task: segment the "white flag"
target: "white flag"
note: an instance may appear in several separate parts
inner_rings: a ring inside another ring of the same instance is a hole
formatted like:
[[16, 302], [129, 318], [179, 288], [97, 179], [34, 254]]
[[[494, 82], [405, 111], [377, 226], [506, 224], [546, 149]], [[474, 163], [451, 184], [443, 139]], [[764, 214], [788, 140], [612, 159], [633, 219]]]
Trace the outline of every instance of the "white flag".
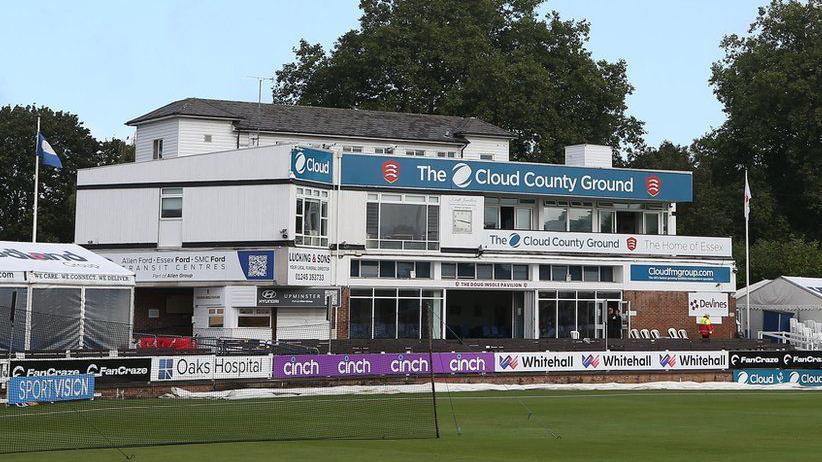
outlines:
[[749, 219], [750, 207], [751, 193], [748, 181], [747, 169], [745, 172], [745, 177], [744, 200], [744, 215], [747, 221], [748, 217]]

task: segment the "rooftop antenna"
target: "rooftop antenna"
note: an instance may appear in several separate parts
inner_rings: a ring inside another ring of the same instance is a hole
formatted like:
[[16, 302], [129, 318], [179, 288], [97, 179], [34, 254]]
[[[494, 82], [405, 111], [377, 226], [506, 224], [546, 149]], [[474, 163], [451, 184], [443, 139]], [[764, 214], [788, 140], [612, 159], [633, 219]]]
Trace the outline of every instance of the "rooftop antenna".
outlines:
[[258, 82], [258, 100], [257, 113], [258, 121], [257, 119], [256, 141], [256, 145], [259, 146], [260, 144], [260, 132], [261, 110], [262, 86], [264, 81], [274, 81], [275, 79], [271, 77], [255, 76], [245, 76], [248, 78], [256, 79]]

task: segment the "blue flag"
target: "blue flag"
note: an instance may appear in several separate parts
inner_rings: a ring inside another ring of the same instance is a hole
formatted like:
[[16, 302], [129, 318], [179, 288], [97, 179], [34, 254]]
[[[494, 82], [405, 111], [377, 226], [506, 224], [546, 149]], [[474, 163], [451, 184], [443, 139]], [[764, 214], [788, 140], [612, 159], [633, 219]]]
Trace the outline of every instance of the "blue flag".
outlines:
[[63, 167], [60, 159], [54, 150], [41, 133], [38, 133], [37, 152], [37, 156], [41, 158], [43, 164], [59, 169]]

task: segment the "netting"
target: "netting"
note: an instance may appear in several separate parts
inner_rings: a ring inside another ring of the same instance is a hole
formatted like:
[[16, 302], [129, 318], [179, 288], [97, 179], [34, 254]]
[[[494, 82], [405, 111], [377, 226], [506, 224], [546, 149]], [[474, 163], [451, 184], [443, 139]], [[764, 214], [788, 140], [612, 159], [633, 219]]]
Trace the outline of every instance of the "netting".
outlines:
[[[328, 354], [328, 324], [304, 325], [297, 336], [280, 342], [264, 342], [251, 339], [199, 338], [169, 338], [138, 335], [130, 338], [127, 324], [98, 321], [95, 328], [96, 342], [89, 342], [83, 325], [71, 316], [0, 309], [5, 331], [0, 331], [6, 353], [0, 361], [0, 378], [6, 403], [0, 407], [0, 453], [224, 442], [323, 439], [407, 439], [438, 437], [431, 373], [432, 362], [430, 353], [371, 355], [359, 358]], [[238, 399], [205, 398], [193, 392], [224, 390], [250, 386], [283, 389], [282, 393], [242, 396]], [[29, 321], [39, 319], [39, 338], [48, 339], [61, 354], [33, 352], [22, 345], [32, 342], [33, 330]], [[352, 383], [352, 379], [368, 384], [377, 392], [365, 394], [349, 391], [320, 395], [304, 391], [311, 388], [335, 389], [340, 385]], [[119, 350], [115, 353], [99, 352], [101, 345]]]

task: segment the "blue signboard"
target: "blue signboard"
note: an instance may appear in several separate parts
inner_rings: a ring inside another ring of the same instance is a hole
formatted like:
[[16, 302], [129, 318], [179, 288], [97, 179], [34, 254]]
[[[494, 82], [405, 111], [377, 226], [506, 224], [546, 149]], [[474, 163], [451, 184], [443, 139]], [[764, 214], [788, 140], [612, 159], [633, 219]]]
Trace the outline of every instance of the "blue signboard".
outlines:
[[414, 157], [405, 158], [347, 154], [342, 159], [342, 184], [348, 186], [509, 193], [618, 199], [649, 200], [667, 202], [690, 202], [692, 198], [692, 175], [686, 172], [661, 172], [606, 168], [592, 168], [529, 163], [471, 161], [459, 161]]
[[78, 375], [40, 376], [22, 377], [10, 377], [8, 384], [8, 403], [11, 405], [36, 402], [40, 403], [94, 399], [95, 376], [91, 374], [80, 374]]
[[735, 370], [733, 377], [735, 382], [756, 385], [775, 385], [787, 383], [792, 384], [798, 384], [802, 386], [822, 386], [822, 370], [765, 369], [742, 369], [740, 370]]
[[237, 254], [242, 270], [247, 280], [275, 280], [274, 257], [274, 250], [246, 250], [248, 251], [239, 250]]
[[325, 183], [329, 184], [333, 182], [333, 154], [328, 151], [299, 147], [292, 150], [291, 157], [291, 174], [293, 178], [301, 180]]
[[689, 282], [712, 283], [727, 283], [731, 281], [731, 267], [703, 266], [683, 266], [661, 265], [632, 264], [630, 268], [631, 281], [668, 282]]

